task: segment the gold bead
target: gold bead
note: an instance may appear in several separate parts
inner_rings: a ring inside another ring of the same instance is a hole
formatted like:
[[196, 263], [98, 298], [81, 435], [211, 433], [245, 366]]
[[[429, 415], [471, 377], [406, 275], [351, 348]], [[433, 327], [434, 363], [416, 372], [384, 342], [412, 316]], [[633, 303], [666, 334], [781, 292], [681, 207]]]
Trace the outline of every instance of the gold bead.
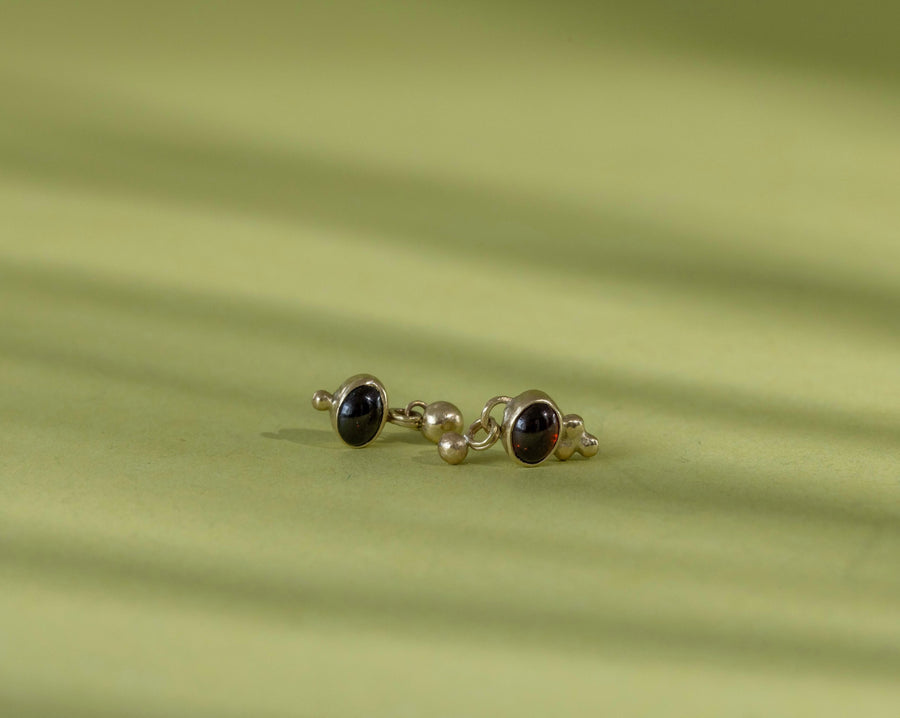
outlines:
[[438, 443], [444, 435], [450, 432], [461, 434], [464, 428], [463, 418], [461, 412], [454, 404], [443, 401], [438, 401], [427, 405], [422, 416], [420, 431], [426, 438], [434, 443]]
[[315, 409], [321, 411], [326, 411], [330, 409], [333, 403], [334, 399], [333, 395], [329, 392], [325, 390], [320, 390], [315, 392], [312, 398], [312, 404]]
[[465, 460], [468, 452], [468, 444], [464, 436], [456, 432], [450, 432], [444, 434], [440, 439], [438, 443], [439, 453], [442, 459], [446, 462], [453, 465], [458, 464]]

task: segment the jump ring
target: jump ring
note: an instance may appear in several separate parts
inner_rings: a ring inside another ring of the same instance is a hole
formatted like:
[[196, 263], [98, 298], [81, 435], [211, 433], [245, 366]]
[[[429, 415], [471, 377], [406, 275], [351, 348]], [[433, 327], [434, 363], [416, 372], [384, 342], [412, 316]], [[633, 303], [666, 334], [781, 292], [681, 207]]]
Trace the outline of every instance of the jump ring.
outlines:
[[[465, 436], [467, 444], [472, 450], [479, 451], [487, 449], [494, 445], [498, 440], [500, 436], [500, 426], [493, 418], [489, 418], [489, 423], [487, 429], [480, 419], [472, 423], [468, 429]], [[479, 430], [484, 430], [487, 434], [486, 438], [477, 442], [474, 438]]]
[[418, 429], [421, 424], [422, 416], [418, 414], [409, 414], [406, 409], [389, 408], [388, 421], [396, 425], [406, 428]]
[[491, 421], [495, 421], [490, 415], [493, 409], [497, 406], [503, 404], [507, 404], [512, 400], [510, 396], [495, 396], [486, 403], [483, 408], [480, 419], [482, 426], [489, 426]]
[[[410, 401], [405, 410], [405, 413], [410, 416], [415, 416], [421, 419], [427, 406], [426, 402], [420, 400]], [[417, 408], [424, 410], [420, 413], [412, 411]]]

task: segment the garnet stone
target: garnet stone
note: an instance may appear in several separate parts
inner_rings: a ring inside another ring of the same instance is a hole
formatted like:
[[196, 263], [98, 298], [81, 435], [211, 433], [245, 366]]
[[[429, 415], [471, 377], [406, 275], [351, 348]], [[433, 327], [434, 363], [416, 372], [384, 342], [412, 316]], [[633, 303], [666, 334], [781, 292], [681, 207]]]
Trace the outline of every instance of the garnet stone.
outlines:
[[343, 440], [353, 446], [363, 446], [374, 439], [382, 425], [384, 406], [380, 392], [375, 386], [364, 385], [351, 390], [340, 405], [337, 416], [337, 430]]
[[558, 414], [551, 405], [541, 402], [535, 402], [524, 409], [515, 420], [511, 433], [511, 448], [517, 459], [528, 464], [538, 464], [547, 458], [555, 447], [559, 437], [560, 423]]

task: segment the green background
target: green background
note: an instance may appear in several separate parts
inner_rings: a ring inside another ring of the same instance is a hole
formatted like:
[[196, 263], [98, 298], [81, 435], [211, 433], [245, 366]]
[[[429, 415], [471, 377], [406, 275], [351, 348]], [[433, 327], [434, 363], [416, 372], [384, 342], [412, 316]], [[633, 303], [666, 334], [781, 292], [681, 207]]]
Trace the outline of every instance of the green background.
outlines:
[[[0, 711], [5, 716], [847, 716], [896, 716], [900, 710], [900, 15], [895, 2], [856, 2], [406, 3], [3, 3], [0, 7]], [[471, 420], [490, 396], [539, 387], [584, 419], [602, 443], [599, 457], [520, 470], [497, 447], [450, 468], [421, 437], [391, 426], [369, 450], [345, 450], [308, 398], [360, 371], [378, 375], [397, 406], [414, 399], [454, 401]]]

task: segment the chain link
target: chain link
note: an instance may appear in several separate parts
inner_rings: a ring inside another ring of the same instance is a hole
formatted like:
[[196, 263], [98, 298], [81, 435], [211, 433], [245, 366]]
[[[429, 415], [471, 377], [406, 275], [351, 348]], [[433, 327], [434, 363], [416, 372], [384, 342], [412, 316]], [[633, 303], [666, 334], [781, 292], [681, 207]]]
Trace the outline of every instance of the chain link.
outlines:
[[[388, 421], [396, 425], [417, 430], [422, 426], [424, 411], [427, 405], [424, 401], [417, 400], [411, 402], [404, 408], [389, 408]], [[419, 412], [415, 409], [422, 409], [423, 411]]]
[[484, 406], [481, 415], [480, 420], [482, 427], [488, 427], [491, 422], [495, 422], [490, 415], [495, 407], [502, 404], [507, 404], [512, 401], [511, 397], [501, 395], [491, 398]]
[[[491, 417], [487, 428], [482, 423], [480, 418], [470, 425], [465, 435], [466, 442], [471, 449], [477, 451], [485, 450], [491, 447], [499, 440], [500, 434], [500, 425]], [[487, 436], [479, 442], [475, 437], [482, 430], [486, 432]]]
[[[465, 435], [466, 441], [470, 448], [476, 451], [485, 450], [496, 444], [500, 437], [501, 431], [501, 426], [490, 414], [496, 406], [509, 403], [512, 398], [505, 396], [495, 396], [484, 405], [480, 418], [470, 425]], [[475, 438], [480, 431], [486, 432], [486, 437], [480, 441]]]

